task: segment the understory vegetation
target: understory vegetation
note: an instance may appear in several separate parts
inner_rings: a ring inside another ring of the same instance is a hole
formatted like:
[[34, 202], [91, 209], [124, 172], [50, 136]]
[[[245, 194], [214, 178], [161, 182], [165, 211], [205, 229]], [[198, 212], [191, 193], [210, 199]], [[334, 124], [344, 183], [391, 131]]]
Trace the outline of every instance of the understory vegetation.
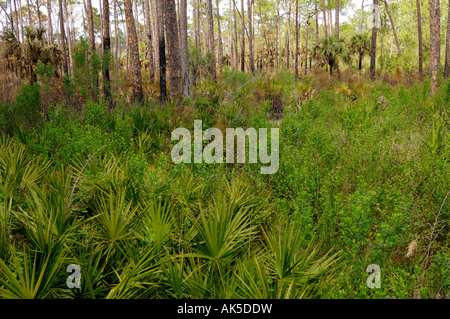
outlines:
[[[342, 70], [338, 81], [324, 72], [294, 80], [293, 74], [285, 70], [270, 73], [251, 75], [226, 68], [216, 82], [205, 78], [199, 78], [190, 97], [179, 103], [161, 104], [152, 98], [152, 85], [147, 86], [149, 100], [141, 105], [128, 103], [125, 96], [114, 97], [116, 106], [112, 108], [100, 98], [89, 98], [89, 83], [83, 79], [82, 67], [72, 81], [69, 98], [63, 94], [61, 82], [55, 82], [44, 64], [37, 67], [38, 82], [22, 85], [0, 104], [0, 298], [448, 298], [450, 294], [450, 250], [449, 231], [450, 152], [449, 125], [450, 82], [444, 83], [434, 96], [430, 97], [430, 80], [404, 85], [399, 79], [395, 84], [388, 80], [403, 75], [387, 74], [384, 81], [369, 83], [356, 71]], [[260, 164], [173, 164], [171, 157], [171, 132], [179, 126], [193, 130], [195, 118], [203, 120], [203, 128], [280, 128], [280, 167], [275, 175], [260, 175]], [[81, 289], [68, 289], [66, 268], [72, 264], [80, 265]], [[381, 288], [368, 289], [366, 268], [373, 263], [381, 268]], [[120, 85], [120, 79], [113, 74], [112, 85]]]

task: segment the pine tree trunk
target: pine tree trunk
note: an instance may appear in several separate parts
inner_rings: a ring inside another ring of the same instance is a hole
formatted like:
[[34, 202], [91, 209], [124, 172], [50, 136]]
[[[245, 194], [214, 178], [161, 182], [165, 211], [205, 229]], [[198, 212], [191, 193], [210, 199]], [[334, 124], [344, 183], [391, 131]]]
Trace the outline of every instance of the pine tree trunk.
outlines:
[[388, 5], [387, 0], [383, 0], [383, 1], [385, 5], [386, 11], [388, 15], [390, 21], [391, 27], [393, 31], [394, 35], [394, 38], [396, 43], [398, 54], [401, 58], [402, 54], [398, 39], [397, 33], [395, 27], [393, 19], [389, 10], [389, 9]]
[[248, 0], [248, 18], [249, 30], [248, 28], [249, 36], [249, 68], [251, 73], [255, 73], [254, 54], [254, 36], [253, 32], [252, 13], [252, 0]]
[[86, 0], [87, 8], [86, 7], [87, 11], [86, 13], [88, 22], [88, 30], [89, 34], [90, 46], [93, 51], [95, 51], [95, 42], [94, 25], [92, 9], [92, 5], [91, 0]]
[[298, 62], [299, 46], [299, 32], [298, 13], [298, 0], [296, 0], [295, 17], [295, 43], [296, 47], [295, 52], [295, 79], [299, 78], [298, 77], [298, 68], [299, 60]]
[[448, 13], [447, 28], [446, 33], [446, 37], [445, 56], [445, 62], [444, 77], [446, 80], [449, 76], [450, 69], [449, 71], [450, 65], [450, 51], [449, 53], [450, 45], [450, 4], [449, 2]]
[[181, 38], [180, 36], [181, 44], [181, 60], [182, 68], [183, 90], [183, 96], [187, 97], [189, 96], [190, 84], [189, 62], [188, 59], [188, 41], [187, 36], [188, 38], [187, 21], [187, 0], [181, 0], [180, 9], [180, 30]]
[[339, 0], [335, 0], [335, 31], [336, 37], [339, 41]]
[[245, 72], [245, 23], [244, 4], [244, 0], [241, 0], [241, 12], [242, 30], [241, 49], [241, 71], [244, 72]]
[[124, 8], [125, 12], [129, 46], [131, 67], [132, 72], [133, 92], [133, 101], [136, 102], [142, 103], [143, 99], [142, 79], [141, 74], [141, 65], [139, 57], [139, 52], [137, 36], [136, 27], [134, 18], [133, 13], [132, 4], [131, 0], [124, 0]]
[[416, 0], [417, 13], [418, 29], [418, 47], [419, 63], [419, 73], [422, 79], [423, 75], [423, 54], [422, 35], [422, 28], [421, 17], [420, 0]]
[[327, 24], [326, 9], [325, 4], [325, 0], [322, 0], [322, 6], [323, 16], [324, 30], [325, 34], [325, 38], [328, 38]]
[[[70, 31], [69, 24], [69, 15], [68, 11], [67, 2], [66, 0], [63, 0], [65, 16], [66, 25], [67, 39], [68, 49], [69, 63], [68, 67], [70, 72], [72, 72], [73, 68], [73, 56], [72, 51], [73, 53], [72, 43], [71, 30]], [[73, 30], [72, 30], [73, 33], [75, 31]]]
[[157, 4], [154, 3], [153, 0], [149, 0], [149, 5], [151, 21], [152, 37], [153, 49], [153, 53], [154, 69], [155, 77], [159, 77], [159, 29], [158, 25], [157, 8]]
[[64, 26], [64, 22], [63, 7], [62, 0], [58, 0], [59, 4], [59, 16], [60, 24], [61, 40], [63, 55], [63, 70], [65, 75], [68, 74], [68, 66], [66, 50], [65, 37]]
[[309, 22], [309, 18], [306, 22], [306, 32], [305, 49], [305, 63], [304, 74], [306, 77], [307, 73], [307, 68], [308, 62], [307, 64], [308, 58], [308, 45], [309, 27], [310, 23]]
[[315, 43], [318, 44], [319, 42], [319, 28], [318, 15], [318, 11], [317, 2], [314, 3], [315, 19]]
[[166, 75], [166, 69], [165, 42], [164, 27], [165, 29], [164, 22], [164, 8], [163, 1], [156, 1], [156, 13], [158, 24], [158, 45], [159, 59], [160, 93], [160, 101], [165, 102], [167, 98]]
[[109, 71], [111, 43], [110, 42], [110, 13], [109, 4], [108, 0], [103, 0], [103, 71], [103, 90], [104, 98], [108, 101], [111, 97], [110, 73]]
[[438, 89], [438, 74], [440, 67], [440, 5], [439, 0], [429, 0], [430, 8], [430, 69], [432, 86], [431, 89], [431, 95], [434, 95]]
[[28, 25], [31, 25], [32, 23], [31, 11], [30, 6], [29, 0], [27, 0], [27, 5], [28, 21]]
[[376, 58], [376, 47], [377, 37], [378, 27], [377, 29], [378, 18], [376, 14], [376, 10], [375, 9], [377, 5], [378, 7], [378, 0], [374, 0], [373, 19], [372, 38], [371, 42], [370, 63], [370, 77], [373, 81], [375, 78]]
[[212, 78], [216, 81], [216, 58], [215, 53], [214, 32], [213, 15], [212, 4], [212, 0], [207, 0], [206, 3], [207, 7], [206, 8], [207, 19], [208, 29], [208, 49], [211, 56], [211, 64], [210, 69]]
[[48, 19], [48, 40], [49, 45], [53, 44], [53, 30], [52, 25], [51, 12], [52, 14], [51, 0], [47, 0]]
[[229, 10], [230, 14], [229, 21], [229, 35], [228, 37], [229, 41], [228, 45], [229, 49], [229, 53], [231, 58], [230, 65], [233, 66], [235, 65], [234, 46], [234, 42], [233, 27], [232, 4], [232, 0], [229, 0]]
[[276, 36], [277, 34], [276, 43], [276, 66], [279, 67], [280, 67], [281, 63], [281, 48], [280, 29], [280, 15], [279, 4], [279, 0], [277, 0], [276, 3], [277, 16], [276, 29]]
[[165, 13], [165, 24], [167, 40], [168, 62], [169, 71], [170, 79], [170, 93], [171, 97], [177, 99], [182, 91], [182, 68], [180, 58], [180, 49], [178, 37], [178, 27], [176, 11], [175, 0], [164, 0]]
[[218, 20], [218, 63], [220, 67], [221, 68], [223, 60], [223, 47], [221, 29], [220, 19], [219, 4], [219, 0], [216, 0], [217, 22]]
[[291, 1], [289, 1], [289, 6], [287, 24], [287, 69], [290, 69], [291, 47], [291, 35], [290, 31], [291, 27]]
[[238, 46], [238, 41], [237, 30], [237, 26], [236, 5], [235, 0], [233, 0], [233, 5], [234, 27], [234, 35], [235, 43], [234, 41], [235, 47], [234, 45], [235, 53], [235, 65], [236, 71], [239, 67], [239, 63]]
[[[40, 5], [39, 0], [36, 0], [37, 13], [38, 17], [38, 24], [39, 28], [42, 28], [41, 14], [40, 9]], [[73, 27], [72, 28], [74, 31]]]

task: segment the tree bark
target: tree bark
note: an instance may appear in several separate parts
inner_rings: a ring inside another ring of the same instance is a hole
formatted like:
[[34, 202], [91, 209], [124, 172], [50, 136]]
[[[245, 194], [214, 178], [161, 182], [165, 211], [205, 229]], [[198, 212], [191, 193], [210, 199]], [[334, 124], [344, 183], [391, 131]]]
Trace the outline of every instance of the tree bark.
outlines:
[[187, 97], [189, 96], [190, 82], [190, 78], [188, 58], [188, 44], [187, 35], [188, 37], [187, 28], [187, 0], [181, 0], [180, 9], [180, 30], [181, 38], [180, 36], [181, 44], [181, 60], [182, 68], [183, 90], [183, 96]]
[[325, 0], [322, 0], [322, 4], [323, 18], [324, 22], [323, 20], [324, 26], [325, 38], [328, 38], [327, 24], [326, 19], [327, 19], [326, 17], [326, 13]]
[[387, 0], [383, 0], [386, 10], [386, 12], [388, 15], [390, 21], [391, 27], [393, 31], [396, 44], [398, 53], [398, 54], [401, 58], [402, 54], [401, 49], [399, 43], [397, 34], [394, 23], [393, 19], [389, 10], [389, 9], [388, 5]]
[[236, 6], [235, 0], [233, 0], [233, 7], [234, 25], [234, 29], [235, 47], [234, 45], [235, 53], [235, 66], [236, 70], [238, 69], [239, 65], [238, 45], [237, 26]]
[[180, 59], [180, 49], [178, 37], [178, 27], [176, 11], [176, 7], [175, 0], [164, 0], [165, 13], [165, 24], [167, 41], [168, 63], [170, 79], [170, 94], [172, 98], [178, 98], [182, 90], [182, 67]]
[[417, 17], [418, 25], [417, 24], [418, 30], [418, 45], [419, 65], [419, 72], [421, 79], [423, 76], [423, 54], [422, 35], [422, 28], [421, 17], [420, 0], [416, 0], [417, 13]]
[[141, 69], [141, 65], [139, 57], [139, 52], [137, 36], [136, 27], [134, 18], [133, 13], [132, 4], [131, 0], [124, 0], [124, 7], [128, 37], [130, 56], [130, 61], [132, 73], [133, 91], [133, 101], [135, 102], [142, 103], [144, 98], [143, 94], [142, 83]]
[[58, 0], [59, 4], [59, 17], [60, 23], [61, 41], [63, 53], [63, 70], [65, 75], [68, 74], [68, 67], [66, 50], [65, 37], [64, 26], [64, 22], [63, 7], [62, 0]]
[[307, 64], [308, 58], [308, 45], [309, 27], [310, 23], [309, 22], [309, 18], [306, 22], [306, 32], [305, 49], [305, 63], [304, 74], [306, 77], [307, 73], [307, 68], [308, 62]]
[[431, 95], [434, 95], [438, 89], [438, 74], [440, 67], [440, 4], [439, 0], [429, 0], [430, 8], [430, 69], [432, 86], [431, 89]]
[[[73, 53], [72, 43], [71, 30], [70, 31], [69, 24], [69, 15], [68, 11], [67, 2], [66, 0], [63, 0], [65, 16], [66, 25], [68, 52], [69, 59], [68, 68], [71, 73], [73, 69], [73, 56], [72, 51]], [[75, 31], [73, 30], [72, 30], [73, 33]]]
[[53, 32], [52, 25], [51, 12], [52, 14], [51, 0], [47, 0], [48, 19], [48, 33], [49, 45], [52, 44], [53, 44]]
[[290, 69], [291, 67], [290, 63], [291, 53], [291, 35], [290, 31], [291, 27], [290, 23], [291, 19], [291, 1], [289, 1], [288, 17], [287, 26], [287, 69]]
[[223, 60], [223, 47], [221, 29], [220, 17], [219, 6], [219, 0], [216, 0], [217, 21], [218, 25], [218, 63], [220, 67], [221, 68]]
[[109, 4], [108, 0], [103, 0], [103, 70], [102, 68], [103, 76], [103, 92], [105, 100], [110, 100], [111, 96], [110, 74], [109, 70], [110, 58], [110, 51], [111, 47], [110, 38], [110, 13]]
[[450, 4], [449, 2], [448, 13], [447, 28], [446, 33], [446, 37], [445, 56], [445, 62], [444, 77], [446, 80], [449, 76], [450, 69], [449, 71], [450, 65], [450, 51], [449, 53], [450, 45]]
[[319, 42], [319, 28], [318, 15], [318, 11], [317, 2], [314, 2], [315, 21], [315, 43], [318, 44]]
[[245, 23], [244, 4], [244, 0], [241, 0], [241, 12], [242, 30], [241, 49], [241, 71], [244, 72], [245, 72]]
[[165, 42], [164, 27], [165, 29], [164, 22], [164, 10], [163, 1], [156, 1], [156, 9], [157, 15], [156, 13], [158, 24], [158, 47], [159, 57], [160, 91], [160, 100], [163, 104], [167, 98], [166, 77], [166, 67]]
[[298, 13], [298, 0], [296, 0], [295, 17], [295, 39], [296, 37], [295, 43], [296, 47], [295, 52], [295, 79], [299, 78], [298, 77], [298, 68], [299, 60], [298, 62], [299, 46], [299, 32]]
[[211, 56], [211, 64], [210, 69], [212, 78], [216, 81], [216, 58], [215, 53], [214, 32], [213, 15], [212, 4], [212, 0], [207, 0], [206, 3], [206, 9], [208, 28], [208, 49]]
[[335, 32], [337, 40], [339, 40], [339, 0], [335, 0]]
[[[252, 75], [255, 71], [254, 56], [254, 36], [253, 32], [252, 13], [252, 6], [253, 0], [248, 0], [248, 22], [249, 26], [248, 30], [249, 34], [249, 68]], [[278, 38], [277, 41], [279, 41]]]
[[152, 38], [153, 40], [151, 29], [151, 23], [149, 5], [149, 0], [143, 0], [144, 12], [144, 20], [145, 32], [147, 39], [147, 46], [146, 50], [148, 59], [149, 69], [149, 76], [150, 82], [153, 82], [154, 78], [154, 66], [153, 59]]
[[93, 51], [95, 51], [95, 42], [94, 25], [92, 9], [92, 5], [91, 0], [86, 0], [87, 8], [86, 7], [87, 11], [86, 13], [88, 22], [88, 30], [89, 34], [90, 46]]
[[157, 4], [154, 3], [153, 0], [149, 0], [149, 4], [151, 23], [152, 35], [153, 53], [154, 69], [155, 77], [159, 75], [159, 71], [158, 73], [160, 60], [159, 59], [159, 30], [158, 23], [157, 8]]
[[378, 6], [378, 0], [374, 0], [373, 2], [374, 6], [373, 13], [373, 19], [372, 38], [371, 42], [370, 63], [370, 76], [371, 80], [375, 80], [376, 59], [376, 47], [377, 37], [378, 27], [377, 29], [378, 18], [376, 10], [376, 6]]

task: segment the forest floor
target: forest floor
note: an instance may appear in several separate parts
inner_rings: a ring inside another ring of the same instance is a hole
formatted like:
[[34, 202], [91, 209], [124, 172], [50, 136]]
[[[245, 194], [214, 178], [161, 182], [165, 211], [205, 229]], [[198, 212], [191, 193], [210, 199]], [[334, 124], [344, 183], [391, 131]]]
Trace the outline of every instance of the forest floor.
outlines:
[[[0, 97], [0, 215], [1, 219], [0, 258], [0, 296], [28, 295], [39, 298], [138, 298], [227, 298], [231, 297], [260, 298], [448, 298], [450, 291], [450, 197], [450, 140], [449, 136], [450, 82], [443, 83], [439, 92], [430, 98], [430, 82], [398, 71], [379, 75], [381, 81], [369, 82], [364, 74], [342, 70], [338, 79], [323, 72], [295, 80], [288, 70], [255, 75], [224, 69], [218, 81], [199, 79], [189, 98], [162, 106], [157, 101], [157, 84], [144, 83], [147, 100], [143, 106], [129, 104], [128, 90], [116, 90], [118, 85], [125, 85], [118, 76], [113, 87], [116, 108], [110, 109], [105, 103], [84, 99], [82, 88], [75, 88], [66, 102], [62, 84], [53, 78], [35, 85], [15, 85], [4, 76], [0, 78], [5, 84]], [[261, 164], [201, 163], [175, 164], [170, 155], [175, 142], [170, 135], [177, 128], [194, 129], [194, 120], [202, 120], [203, 129], [214, 127], [224, 132], [228, 128], [279, 128], [279, 168], [276, 174], [260, 175]], [[67, 289], [65, 268], [70, 264], [80, 264], [85, 283], [80, 290]], [[47, 274], [34, 290], [12, 279], [27, 273]], [[380, 287], [371, 289], [368, 268], [371, 264], [379, 267]]]

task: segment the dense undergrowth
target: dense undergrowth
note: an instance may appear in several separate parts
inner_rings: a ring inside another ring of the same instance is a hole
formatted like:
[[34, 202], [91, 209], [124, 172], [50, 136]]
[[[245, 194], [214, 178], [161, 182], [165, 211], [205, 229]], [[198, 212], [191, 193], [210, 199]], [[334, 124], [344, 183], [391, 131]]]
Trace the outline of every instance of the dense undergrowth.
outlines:
[[[41, 107], [46, 84], [22, 85], [12, 103], [1, 104], [0, 173], [0, 298], [386, 298], [448, 298], [450, 293], [449, 191], [450, 171], [449, 116], [450, 84], [443, 85], [441, 92], [429, 98], [429, 81], [408, 87], [352, 80], [330, 83], [320, 91], [313, 77], [303, 77], [296, 82], [287, 70], [268, 76], [252, 76], [226, 69], [218, 83], [200, 79], [190, 97], [178, 105], [167, 103], [164, 107], [150, 100], [142, 107], [120, 103], [112, 110], [105, 103], [89, 101], [79, 108], [65, 102]], [[174, 164], [171, 159], [171, 131], [178, 127], [193, 129], [194, 119], [203, 119], [203, 128], [252, 127], [280, 127], [280, 167], [275, 175], [260, 175], [258, 164]], [[81, 289], [68, 289], [66, 267], [77, 263], [81, 268]], [[366, 270], [371, 263], [381, 267], [381, 288], [369, 289], [366, 282], [369, 275]]]

